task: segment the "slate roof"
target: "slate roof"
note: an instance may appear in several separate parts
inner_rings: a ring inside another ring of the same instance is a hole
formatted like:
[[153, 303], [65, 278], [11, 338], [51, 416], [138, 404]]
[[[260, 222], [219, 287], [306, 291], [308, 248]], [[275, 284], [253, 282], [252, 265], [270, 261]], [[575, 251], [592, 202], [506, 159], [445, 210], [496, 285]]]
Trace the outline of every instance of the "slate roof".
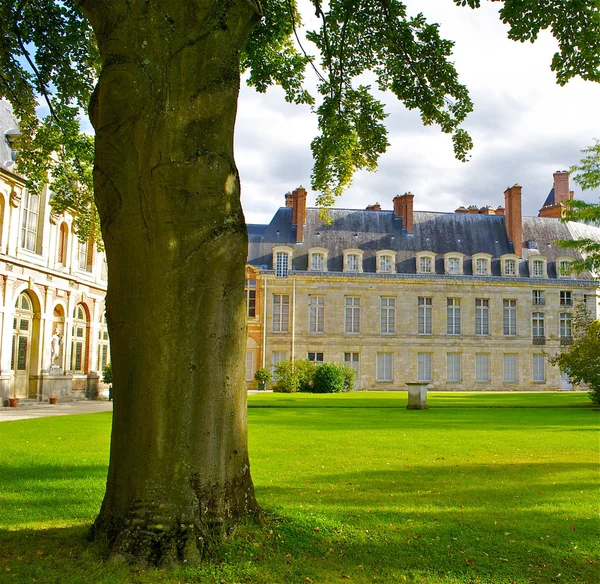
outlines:
[[[377, 211], [333, 209], [328, 212], [332, 225], [326, 225], [319, 218], [319, 208], [307, 208], [303, 243], [296, 243], [296, 229], [291, 224], [291, 208], [281, 207], [268, 225], [249, 225], [249, 264], [266, 269], [272, 269], [272, 247], [278, 245], [287, 245], [293, 249], [292, 270], [306, 270], [308, 266], [308, 248], [321, 247], [328, 250], [328, 272], [339, 272], [343, 271], [343, 250], [353, 248], [363, 249], [363, 272], [376, 272], [376, 252], [384, 249], [396, 251], [396, 273], [416, 274], [415, 252], [430, 251], [436, 253], [436, 273], [444, 273], [443, 254], [450, 252], [459, 252], [465, 255], [464, 275], [472, 275], [471, 256], [477, 253], [489, 253], [492, 257], [492, 275], [501, 276], [499, 257], [515, 251], [507, 236], [504, 216], [414, 211], [414, 234], [407, 234], [400, 218], [396, 218], [391, 210]], [[548, 277], [557, 277], [553, 261], [560, 256], [580, 257], [578, 252], [557, 247], [554, 242], [559, 239], [567, 240], [588, 237], [600, 241], [600, 228], [576, 223], [562, 224], [559, 219], [531, 217], [523, 217], [523, 240], [535, 242], [536, 250], [524, 246], [519, 275], [529, 276], [526, 259], [532, 255], [542, 255], [548, 258]], [[590, 274], [579, 276], [591, 280]]]

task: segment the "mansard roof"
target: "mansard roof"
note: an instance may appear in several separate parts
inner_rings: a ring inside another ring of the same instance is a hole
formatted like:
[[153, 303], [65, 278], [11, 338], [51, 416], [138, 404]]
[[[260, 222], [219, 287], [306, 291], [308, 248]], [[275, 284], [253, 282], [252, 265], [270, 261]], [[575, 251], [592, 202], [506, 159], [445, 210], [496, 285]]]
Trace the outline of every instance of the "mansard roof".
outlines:
[[[443, 273], [443, 253], [459, 252], [467, 256], [464, 268], [465, 275], [472, 274], [470, 256], [480, 252], [492, 255], [492, 275], [500, 275], [499, 256], [514, 253], [514, 248], [507, 235], [504, 215], [467, 214], [415, 211], [413, 233], [409, 235], [403, 227], [402, 218], [396, 218], [392, 210], [373, 211], [369, 210], [333, 209], [329, 210], [330, 226], [319, 219], [319, 208], [307, 208], [303, 243], [296, 243], [296, 229], [292, 225], [292, 208], [281, 207], [268, 225], [249, 225], [249, 264], [272, 268], [272, 248], [277, 245], [287, 245], [293, 249], [293, 270], [306, 270], [308, 265], [307, 249], [319, 247], [328, 249], [328, 270], [341, 272], [343, 268], [343, 250], [353, 248], [363, 249], [364, 272], [376, 272], [375, 258], [377, 251], [385, 249], [396, 252], [396, 272], [401, 273], [416, 273], [415, 254], [422, 251], [433, 251], [437, 255], [436, 272]], [[556, 240], [569, 240], [587, 237], [600, 240], [600, 228], [572, 222], [564, 223], [554, 218], [523, 217], [523, 241], [534, 242], [533, 249], [523, 249], [523, 260], [535, 254], [546, 257], [549, 262], [563, 256], [580, 257], [578, 251], [557, 247]], [[520, 267], [520, 276], [529, 276], [527, 266], [524, 260]], [[548, 271], [549, 277], [557, 277], [553, 264]]]

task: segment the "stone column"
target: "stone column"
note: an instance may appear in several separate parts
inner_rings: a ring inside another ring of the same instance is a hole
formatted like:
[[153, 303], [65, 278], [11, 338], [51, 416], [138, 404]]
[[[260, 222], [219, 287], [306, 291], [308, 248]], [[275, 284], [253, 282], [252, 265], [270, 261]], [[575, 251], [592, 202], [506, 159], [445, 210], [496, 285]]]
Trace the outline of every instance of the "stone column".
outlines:
[[407, 409], [415, 409], [417, 410], [428, 409], [427, 400], [427, 383], [421, 382], [415, 383], [406, 383], [408, 390], [408, 400]]

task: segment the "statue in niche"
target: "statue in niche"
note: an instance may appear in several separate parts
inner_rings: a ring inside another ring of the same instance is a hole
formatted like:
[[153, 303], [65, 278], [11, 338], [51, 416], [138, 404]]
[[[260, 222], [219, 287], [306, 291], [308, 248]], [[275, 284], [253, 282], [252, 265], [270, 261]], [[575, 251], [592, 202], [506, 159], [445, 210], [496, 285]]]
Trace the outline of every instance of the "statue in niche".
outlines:
[[59, 358], [62, 344], [63, 340], [60, 332], [58, 329], [54, 329], [51, 340], [51, 357], [50, 355], [51, 368], [58, 368], [61, 366], [59, 364], [55, 363]]

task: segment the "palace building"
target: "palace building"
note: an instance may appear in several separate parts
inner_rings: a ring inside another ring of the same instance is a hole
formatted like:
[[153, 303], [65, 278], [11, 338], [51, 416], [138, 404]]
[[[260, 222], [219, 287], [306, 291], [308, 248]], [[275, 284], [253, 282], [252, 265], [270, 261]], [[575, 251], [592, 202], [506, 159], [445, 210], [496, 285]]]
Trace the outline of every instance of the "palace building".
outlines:
[[285, 206], [278, 209], [269, 225], [249, 225], [249, 252], [246, 270], [247, 334], [246, 375], [249, 387], [254, 387], [253, 376], [257, 367], [273, 368], [279, 361], [304, 359], [350, 365], [358, 371], [357, 390], [404, 390], [407, 382], [429, 382], [438, 390], [520, 390], [571, 389], [570, 379], [548, 363], [545, 352], [551, 353], [562, 343], [571, 342], [573, 312], [580, 302], [596, 317], [598, 282], [590, 273], [572, 274], [568, 268], [579, 252], [557, 246], [555, 241], [591, 238], [600, 241], [600, 228], [560, 220], [566, 201], [572, 198], [567, 171], [554, 173], [554, 184], [537, 218], [521, 216], [522, 187], [515, 185], [504, 192], [504, 207], [460, 208], [453, 213], [413, 211], [413, 194], [394, 197], [392, 210], [382, 210], [378, 203], [363, 209], [330, 209], [328, 221], [321, 220], [319, 208], [306, 208], [306, 190], [300, 187], [285, 197]]
[[44, 400], [51, 396], [67, 399], [99, 397], [101, 370], [109, 363], [109, 347], [104, 304], [107, 281], [107, 270], [104, 256], [93, 242], [80, 241], [73, 229], [73, 220], [69, 214], [57, 215], [50, 208], [52, 193], [47, 186], [39, 195], [28, 191], [15, 163], [20, 133], [10, 103], [0, 99], [0, 277], [0, 405], [13, 397]]

